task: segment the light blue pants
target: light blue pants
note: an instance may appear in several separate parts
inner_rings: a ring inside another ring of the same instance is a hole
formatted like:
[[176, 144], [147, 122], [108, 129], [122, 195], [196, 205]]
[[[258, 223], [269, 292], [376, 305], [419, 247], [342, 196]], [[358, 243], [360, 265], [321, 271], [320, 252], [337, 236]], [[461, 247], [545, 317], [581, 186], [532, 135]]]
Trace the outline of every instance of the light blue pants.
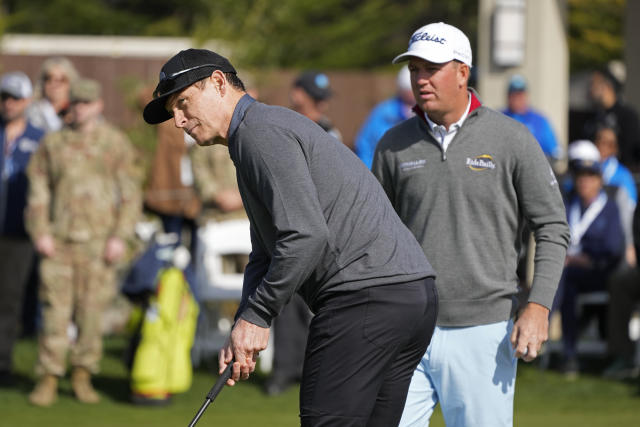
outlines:
[[513, 320], [491, 324], [469, 327], [436, 327], [430, 345], [413, 375], [400, 425], [402, 427], [426, 427], [437, 403], [439, 402], [447, 427], [509, 427], [513, 425], [513, 402], [517, 364], [514, 351], [509, 340], [513, 325]]

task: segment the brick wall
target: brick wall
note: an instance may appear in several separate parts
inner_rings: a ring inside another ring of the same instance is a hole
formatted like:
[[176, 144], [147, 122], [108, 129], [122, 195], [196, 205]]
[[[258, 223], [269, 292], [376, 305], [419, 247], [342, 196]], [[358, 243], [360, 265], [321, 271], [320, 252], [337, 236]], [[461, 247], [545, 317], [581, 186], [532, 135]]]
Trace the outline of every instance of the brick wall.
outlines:
[[[68, 56], [82, 75], [100, 81], [103, 86], [103, 96], [105, 103], [105, 115], [110, 121], [123, 127], [131, 126], [142, 120], [141, 111], [136, 105], [136, 88], [146, 82], [153, 87], [157, 81], [157, 75], [165, 60], [153, 58], [78, 56]], [[394, 93], [395, 83], [395, 72], [327, 71], [335, 95], [330, 99], [328, 115], [343, 135], [345, 144], [352, 147], [355, 136], [360, 126], [373, 106]], [[239, 70], [239, 76], [258, 89], [260, 100], [267, 103], [288, 106], [288, 90], [298, 72], [292, 70], [264, 71], [257, 70], [250, 73], [250, 78], [243, 78], [247, 73]], [[46, 56], [5, 54], [0, 56], [0, 72], [22, 70], [34, 80], [38, 77], [40, 67]]]

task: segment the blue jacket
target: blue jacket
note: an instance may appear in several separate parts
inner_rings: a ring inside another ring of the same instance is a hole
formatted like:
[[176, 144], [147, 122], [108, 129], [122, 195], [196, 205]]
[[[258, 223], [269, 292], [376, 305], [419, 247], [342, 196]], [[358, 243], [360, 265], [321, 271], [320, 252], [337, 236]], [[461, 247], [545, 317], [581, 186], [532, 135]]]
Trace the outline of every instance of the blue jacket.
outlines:
[[24, 225], [24, 213], [28, 184], [26, 169], [31, 156], [37, 149], [45, 132], [28, 123], [24, 132], [15, 142], [10, 152], [6, 153], [5, 127], [4, 123], [0, 122], [0, 230], [2, 235], [27, 237]]
[[525, 114], [518, 114], [506, 109], [502, 113], [524, 124], [534, 136], [539, 143], [544, 153], [549, 157], [556, 159], [562, 157], [562, 153], [550, 124], [544, 116], [533, 109], [529, 109]]
[[[589, 256], [593, 263], [594, 269], [599, 272], [607, 272], [612, 270], [618, 263], [621, 259], [624, 253], [625, 239], [621, 223], [619, 211], [615, 199], [609, 198], [608, 199], [602, 210], [594, 220], [584, 234], [580, 240], [581, 252]], [[578, 196], [574, 194], [567, 205], [567, 216], [570, 216], [572, 203], [579, 203]]]
[[624, 188], [633, 202], [637, 204], [638, 198], [636, 185], [633, 177], [630, 172], [625, 166], [621, 164], [615, 156], [611, 156], [602, 163], [603, 179], [604, 184], [607, 185]]
[[384, 101], [375, 106], [364, 123], [355, 139], [355, 153], [365, 164], [371, 170], [374, 154], [377, 143], [387, 130], [410, 117], [405, 114], [404, 105], [398, 96]]

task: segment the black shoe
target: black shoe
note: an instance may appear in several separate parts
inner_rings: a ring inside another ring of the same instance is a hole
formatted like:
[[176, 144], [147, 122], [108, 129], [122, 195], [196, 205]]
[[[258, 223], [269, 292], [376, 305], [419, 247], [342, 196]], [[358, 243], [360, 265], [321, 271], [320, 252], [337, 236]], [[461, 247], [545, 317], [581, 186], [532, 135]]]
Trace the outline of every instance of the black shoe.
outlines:
[[264, 391], [267, 395], [271, 396], [275, 396], [279, 395], [283, 393], [296, 383], [294, 380], [277, 377], [270, 377], [266, 382], [264, 386]]

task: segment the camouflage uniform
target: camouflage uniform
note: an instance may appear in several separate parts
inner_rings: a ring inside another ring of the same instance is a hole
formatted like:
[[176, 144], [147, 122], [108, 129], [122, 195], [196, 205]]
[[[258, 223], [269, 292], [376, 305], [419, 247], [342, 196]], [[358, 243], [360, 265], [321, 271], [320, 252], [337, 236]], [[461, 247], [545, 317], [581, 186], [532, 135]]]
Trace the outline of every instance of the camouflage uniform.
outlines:
[[72, 319], [78, 328], [77, 339], [71, 351], [71, 365], [94, 372], [98, 370], [102, 352], [101, 326], [101, 314], [106, 304], [115, 293], [114, 267], [106, 263], [103, 257], [108, 237], [119, 237], [125, 241], [131, 236], [140, 211], [141, 196], [134, 168], [134, 151], [125, 135], [106, 123], [100, 121], [89, 135], [69, 128], [47, 135], [37, 152], [33, 156], [28, 168], [30, 188], [25, 219], [28, 231], [34, 241], [47, 234], [54, 238], [56, 250], [54, 256], [41, 260], [41, 284], [39, 297], [42, 305], [43, 329], [39, 341], [38, 372], [59, 376], [65, 373], [65, 359], [69, 344], [67, 330]]
[[219, 192], [225, 190], [235, 190], [239, 192], [237, 183], [235, 167], [229, 155], [228, 148], [224, 146], [215, 145], [208, 147], [193, 147], [190, 151], [195, 187], [199, 197], [203, 204], [203, 210], [201, 214], [201, 221], [211, 220], [220, 221], [235, 219], [242, 219], [246, 218], [246, 214], [243, 208], [232, 212], [224, 212], [219, 209], [213, 201]]

